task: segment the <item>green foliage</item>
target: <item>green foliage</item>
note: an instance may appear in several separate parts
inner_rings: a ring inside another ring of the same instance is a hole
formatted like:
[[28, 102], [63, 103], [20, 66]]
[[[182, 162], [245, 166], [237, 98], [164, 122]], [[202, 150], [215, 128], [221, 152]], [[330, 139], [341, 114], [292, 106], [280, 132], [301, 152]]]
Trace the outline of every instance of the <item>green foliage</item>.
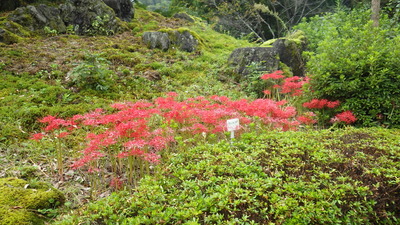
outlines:
[[58, 31], [54, 29], [49, 28], [51, 27], [45, 26], [44, 29], [45, 34], [49, 36], [54, 36], [58, 34]]
[[304, 29], [312, 44], [310, 49], [315, 49], [315, 54], [310, 54], [310, 59], [307, 65], [308, 69], [311, 74], [311, 86], [313, 90], [312, 95], [317, 98], [325, 98], [331, 100], [340, 100], [344, 110], [352, 110], [358, 118], [358, 124], [364, 126], [380, 125], [390, 127], [400, 127], [400, 101], [398, 97], [400, 93], [399, 73], [400, 67], [400, 39], [398, 27], [390, 27], [390, 20], [383, 14], [379, 28], [373, 28], [372, 23], [369, 19], [369, 11], [353, 11], [348, 13], [340, 11], [336, 14], [329, 15], [325, 17], [316, 17], [311, 19], [309, 23], [300, 24], [299, 28]]
[[262, 134], [245, 134], [232, 145], [224, 141], [217, 144], [206, 144], [171, 155], [158, 175], [143, 179], [133, 195], [127, 192], [114, 193], [110, 197], [91, 203], [74, 215], [64, 218], [59, 224], [90, 224], [94, 222], [102, 224], [270, 224], [393, 224], [398, 222], [400, 198], [395, 191], [399, 184], [400, 166], [398, 160], [400, 147], [399, 130], [371, 129], [347, 129], [332, 132], [328, 130], [300, 132], [270, 132]]
[[69, 80], [69, 85], [82, 89], [90, 89], [100, 91], [107, 91], [109, 88], [111, 83], [113, 82], [112, 77], [113, 72], [108, 69], [108, 61], [98, 55], [85, 55], [85, 61], [75, 67], [68, 75], [67, 80]]
[[85, 35], [86, 34], [90, 36], [103, 35], [113, 35], [114, 33], [114, 31], [110, 29], [107, 29], [107, 25], [110, 21], [110, 16], [106, 14], [104, 17], [98, 16], [94, 17], [96, 18], [92, 21], [91, 27], [85, 31]]

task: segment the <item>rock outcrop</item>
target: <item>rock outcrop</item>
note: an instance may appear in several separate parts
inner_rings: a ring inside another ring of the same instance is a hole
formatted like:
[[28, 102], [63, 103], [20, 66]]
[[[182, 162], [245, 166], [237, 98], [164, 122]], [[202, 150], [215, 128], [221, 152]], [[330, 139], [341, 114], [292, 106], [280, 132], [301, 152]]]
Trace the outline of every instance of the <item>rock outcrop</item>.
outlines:
[[229, 65], [233, 67], [235, 72], [242, 75], [246, 75], [250, 72], [248, 67], [253, 64], [257, 65], [256, 68], [253, 67], [250, 69], [261, 72], [271, 72], [278, 69], [283, 69], [280, 63], [284, 64], [291, 69], [291, 72], [296, 76], [304, 76], [305, 70], [304, 72], [305, 63], [302, 54], [306, 47], [306, 39], [303, 32], [297, 31], [287, 37], [270, 40], [264, 43], [260, 47], [254, 48], [240, 48], [233, 51], [229, 59]]
[[159, 32], [145, 32], [142, 37], [142, 38], [144, 42], [148, 47], [152, 49], [156, 48], [161, 49], [164, 51], [168, 50], [171, 42], [169, 37], [167, 33]]
[[[8, 20], [21, 25], [31, 31], [37, 33], [44, 33], [49, 32], [60, 33], [64, 33], [68, 30], [72, 30], [79, 35], [110, 35], [118, 32], [121, 28], [121, 22], [117, 19], [117, 15], [124, 20], [130, 21], [133, 17], [134, 13], [132, 2], [129, 0], [66, 0], [65, 3], [55, 7], [42, 4], [38, 5], [29, 5], [25, 7], [20, 7], [8, 15]], [[8, 32], [13, 32], [7, 29], [3, 29], [1, 33], [3, 37]]]
[[[275, 48], [271, 47], [248, 47], [244, 48], [239, 48], [234, 50], [231, 54], [228, 60], [229, 65], [234, 68], [234, 72], [246, 76], [252, 72], [259, 71], [273, 71], [278, 69], [279, 65], [279, 61], [278, 54]], [[250, 68], [253, 63], [254, 66]]]
[[183, 29], [179, 30], [170, 30], [154, 32], [145, 32], [142, 37], [144, 42], [148, 47], [152, 49], [157, 48], [161, 49], [165, 51], [172, 47], [176, 46], [178, 48], [182, 51], [192, 52], [196, 50], [199, 44], [199, 41], [189, 30]]
[[44, 27], [48, 27], [53, 30], [62, 33], [66, 31], [66, 27], [64, 22], [61, 16], [59, 8], [51, 7], [43, 4], [36, 6], [30, 5], [26, 7], [17, 8], [14, 12], [9, 15], [8, 19], [25, 27], [32, 31], [36, 31], [39, 30], [43, 31]]
[[75, 32], [80, 35], [110, 35], [115, 33], [119, 30], [119, 25], [114, 11], [109, 7], [101, 0], [70, 0], [64, 4], [60, 6], [60, 10], [61, 16], [66, 26], [73, 25], [75, 28]]
[[134, 10], [132, 2], [129, 0], [103, 0], [108, 6], [112, 8], [117, 16], [118, 17], [123, 20], [125, 21], [129, 21], [133, 19], [134, 15]]

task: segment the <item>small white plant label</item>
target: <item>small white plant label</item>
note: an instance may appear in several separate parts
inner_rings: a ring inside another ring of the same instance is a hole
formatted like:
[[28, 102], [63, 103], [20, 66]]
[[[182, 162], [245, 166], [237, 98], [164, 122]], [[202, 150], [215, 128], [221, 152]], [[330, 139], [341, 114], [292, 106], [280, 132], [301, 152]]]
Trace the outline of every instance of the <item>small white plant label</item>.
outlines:
[[230, 131], [234, 131], [239, 129], [240, 127], [239, 120], [240, 119], [237, 118], [233, 119], [227, 120], [227, 130]]

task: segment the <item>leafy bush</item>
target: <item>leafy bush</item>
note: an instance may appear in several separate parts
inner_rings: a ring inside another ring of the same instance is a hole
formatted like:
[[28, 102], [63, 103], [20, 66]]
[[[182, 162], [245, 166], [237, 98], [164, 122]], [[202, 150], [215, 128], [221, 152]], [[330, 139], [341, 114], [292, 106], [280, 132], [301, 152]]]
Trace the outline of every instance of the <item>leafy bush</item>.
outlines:
[[113, 73], [112, 71], [108, 69], [108, 61], [96, 54], [92, 55], [88, 54], [85, 58], [85, 61], [78, 65], [71, 71], [68, 73], [67, 80], [69, 81], [69, 85], [72, 86], [77, 87], [81, 89], [91, 89], [101, 91], [105, 91], [109, 89], [111, 83], [113, 82], [111, 77]]
[[344, 110], [352, 110], [358, 118], [358, 124], [364, 126], [382, 125], [389, 127], [400, 127], [400, 101], [398, 97], [400, 93], [400, 78], [399, 74], [400, 68], [400, 39], [398, 27], [389, 27], [390, 21], [384, 14], [381, 19], [381, 28], [372, 28], [372, 22], [368, 19], [369, 11], [353, 11], [348, 14], [341, 12], [323, 17], [315, 17], [308, 23], [301, 24], [298, 28], [305, 29], [312, 43], [311, 48], [315, 50], [315, 54], [311, 54], [310, 59], [307, 65], [309, 71], [312, 75], [310, 85], [314, 92], [310, 93], [313, 97], [340, 101]]
[[171, 155], [157, 176], [144, 178], [134, 195], [124, 192], [114, 193], [109, 197], [90, 204], [74, 216], [64, 218], [60, 224], [235, 224], [395, 224], [400, 217], [399, 205], [400, 201], [397, 190], [400, 165], [398, 161], [400, 146], [399, 131], [379, 129], [347, 129], [333, 132], [328, 130], [301, 132], [270, 132], [262, 134], [246, 134], [232, 145], [224, 141], [217, 144], [206, 144]]

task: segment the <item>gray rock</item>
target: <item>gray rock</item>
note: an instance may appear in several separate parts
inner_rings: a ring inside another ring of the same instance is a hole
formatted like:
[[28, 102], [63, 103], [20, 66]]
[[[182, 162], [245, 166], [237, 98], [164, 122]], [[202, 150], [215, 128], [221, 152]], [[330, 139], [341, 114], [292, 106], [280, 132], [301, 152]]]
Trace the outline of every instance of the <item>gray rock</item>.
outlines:
[[196, 50], [198, 45], [198, 40], [188, 31], [186, 30], [182, 32], [178, 31], [173, 31], [173, 33], [169, 35], [171, 36], [171, 35], [175, 36], [170, 39], [174, 40], [172, 42], [173, 44], [178, 46], [181, 51], [192, 52]]
[[152, 49], [157, 48], [161, 49], [165, 51], [169, 49], [172, 46], [176, 46], [182, 51], [192, 52], [196, 50], [198, 46], [199, 42], [188, 30], [181, 31], [175, 30], [171, 30], [164, 32], [145, 32], [142, 37], [144, 42], [148, 47]]
[[66, 25], [74, 25], [76, 34], [85, 35], [110, 35], [116, 33], [119, 29], [119, 25], [114, 11], [109, 7], [101, 0], [68, 0], [67, 3], [60, 6], [61, 17]]
[[83, 35], [110, 35], [115, 33], [121, 28], [116, 17], [114, 10], [109, 7], [101, 0], [66, 0], [66, 3], [61, 5], [57, 8], [41, 4], [37, 6], [30, 5], [26, 7], [19, 8], [12, 12], [8, 17], [8, 19], [25, 27], [32, 31], [43, 33], [45, 27], [49, 27], [51, 30], [55, 30], [59, 33], [63, 33], [66, 32], [66, 27], [70, 25], [74, 26], [76, 34]]
[[182, 19], [192, 23], [194, 22], [194, 19], [186, 13], [182, 12], [183, 13], [177, 13], [172, 16], [175, 18]]
[[304, 76], [305, 72], [305, 63], [302, 56], [302, 52], [303, 52], [305, 48], [305, 44], [300, 44], [295, 42], [295, 41], [287, 39], [279, 39], [274, 42], [272, 46], [275, 48], [279, 56], [280, 61], [290, 67], [294, 76]]
[[132, 2], [129, 0], [103, 0], [107, 5], [113, 9], [117, 16], [118, 17], [125, 21], [129, 21], [128, 22], [132, 20], [134, 16], [134, 10]]
[[[278, 54], [275, 48], [271, 47], [249, 47], [245, 48], [239, 48], [234, 50], [231, 54], [228, 60], [229, 65], [234, 68], [234, 72], [245, 76], [253, 72], [259, 71], [260, 72], [268, 71], [271, 72], [277, 70], [279, 66], [279, 59]], [[249, 66], [256, 63], [258, 67], [250, 69]]]
[[42, 4], [37, 6], [30, 5], [26, 7], [22, 7], [17, 9], [9, 15], [8, 19], [21, 25], [25, 27], [32, 31], [43, 31], [44, 27], [48, 27], [53, 30], [62, 33], [66, 31], [66, 27], [63, 21], [60, 16], [60, 12], [59, 9]]
[[161, 49], [164, 51], [168, 50], [170, 46], [170, 42], [171, 42], [167, 33], [159, 32], [145, 32], [142, 37], [142, 38], [144, 42], [148, 47], [152, 49], [157, 48]]

